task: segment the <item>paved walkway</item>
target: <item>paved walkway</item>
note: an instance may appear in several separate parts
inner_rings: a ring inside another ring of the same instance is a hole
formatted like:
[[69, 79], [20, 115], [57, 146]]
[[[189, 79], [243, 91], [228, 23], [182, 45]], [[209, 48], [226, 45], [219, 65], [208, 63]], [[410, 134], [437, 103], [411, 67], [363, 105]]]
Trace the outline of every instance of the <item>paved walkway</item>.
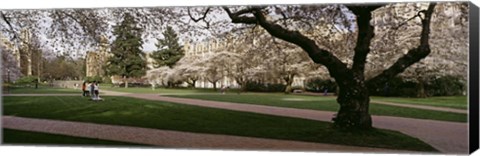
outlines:
[[7, 116], [3, 116], [2, 119], [4, 128], [48, 133], [88, 138], [134, 143], [164, 147], [181, 148], [193, 148], [238, 149], [261, 150], [308, 151], [365, 152], [396, 153], [411, 153], [411, 151], [405, 151], [375, 148], [316, 143], [270, 139], [212, 134], [195, 133], [145, 128], [124, 126], [109, 125], [89, 123], [64, 121]]
[[[373, 124], [374, 127], [399, 131], [408, 135], [418, 138], [434, 147], [444, 153], [457, 154], [464, 154], [468, 153], [468, 124], [464, 123], [440, 121], [416, 119], [384, 116], [372, 116]], [[206, 107], [225, 109], [230, 110], [252, 112], [264, 114], [300, 118], [330, 122], [332, 117], [335, 112], [301, 109], [276, 107], [268, 106], [222, 102], [202, 100], [181, 98], [167, 97], [156, 94], [137, 94], [108, 91], [103, 91], [104, 95], [126, 96], [143, 99], [163, 101]]]

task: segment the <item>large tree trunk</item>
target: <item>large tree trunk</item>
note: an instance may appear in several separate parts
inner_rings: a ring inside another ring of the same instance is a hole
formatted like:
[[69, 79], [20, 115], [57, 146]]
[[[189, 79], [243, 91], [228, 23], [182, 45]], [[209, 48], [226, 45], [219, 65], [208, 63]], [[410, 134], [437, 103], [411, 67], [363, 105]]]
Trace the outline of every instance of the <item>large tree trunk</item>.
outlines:
[[340, 88], [337, 83], [336, 87], [334, 95], [335, 94], [337, 97], [339, 94]]
[[339, 94], [336, 101], [340, 104], [340, 109], [336, 115], [333, 119], [334, 123], [334, 127], [343, 129], [348, 130], [367, 130], [372, 128], [372, 124], [371, 117], [369, 113], [369, 95], [368, 90], [363, 83], [356, 83], [352, 80], [346, 83], [339, 84]]

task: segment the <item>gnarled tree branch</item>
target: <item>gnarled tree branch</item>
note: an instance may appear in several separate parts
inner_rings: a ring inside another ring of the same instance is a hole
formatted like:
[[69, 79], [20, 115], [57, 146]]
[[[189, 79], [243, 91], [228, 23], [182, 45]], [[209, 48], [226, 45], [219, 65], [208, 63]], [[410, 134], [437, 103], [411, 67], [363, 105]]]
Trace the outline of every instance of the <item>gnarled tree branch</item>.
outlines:
[[398, 74], [403, 72], [408, 67], [426, 57], [430, 52], [429, 38], [431, 17], [433, 13], [436, 3], [430, 3], [428, 8], [426, 12], [424, 12], [425, 16], [422, 20], [422, 30], [420, 40], [420, 45], [414, 49], [410, 49], [407, 54], [406, 54], [400, 58], [391, 66], [380, 74], [367, 81], [367, 86], [372, 87], [382, 85], [392, 78]]
[[381, 6], [346, 6], [356, 15], [357, 19], [358, 33], [356, 45], [354, 51], [355, 51], [353, 61], [352, 70], [358, 80], [359, 79], [364, 80], [364, 75], [366, 59], [370, 51], [370, 47], [371, 41], [374, 36], [374, 26], [370, 25], [370, 21], [372, 18], [372, 11]]
[[0, 12], [2, 18], [8, 26], [10, 30], [13, 34], [13, 36], [12, 40], [14, 40], [18, 38], [17, 35], [17, 34], [14, 29], [11, 23], [4, 13], [1, 11]]
[[340, 75], [345, 75], [348, 71], [347, 66], [343, 63], [329, 51], [319, 48], [314, 41], [303, 35], [297, 31], [291, 31], [284, 28], [276, 24], [270, 22], [266, 20], [265, 16], [260, 9], [256, 8], [253, 12], [254, 15], [259, 24], [273, 36], [299, 46], [304, 50], [315, 63], [325, 65], [330, 72], [333, 77], [338, 81], [341, 81], [345, 78]]
[[207, 15], [210, 11], [211, 8], [209, 6], [205, 12], [204, 12], [202, 16], [198, 18], [194, 18], [192, 14], [191, 13], [189, 7], [187, 10], [188, 16], [189, 14], [190, 19], [196, 23], [200, 21], [203, 21], [206, 25], [205, 29], [206, 28], [207, 30], [210, 26], [210, 22], [206, 20]]
[[224, 11], [225, 10], [232, 21], [232, 23], [236, 23], [253, 24], [257, 24], [256, 18], [254, 17], [250, 17], [240, 16], [247, 13], [251, 13], [253, 10], [253, 8], [244, 9], [233, 13], [231, 11], [228, 7], [223, 7]]

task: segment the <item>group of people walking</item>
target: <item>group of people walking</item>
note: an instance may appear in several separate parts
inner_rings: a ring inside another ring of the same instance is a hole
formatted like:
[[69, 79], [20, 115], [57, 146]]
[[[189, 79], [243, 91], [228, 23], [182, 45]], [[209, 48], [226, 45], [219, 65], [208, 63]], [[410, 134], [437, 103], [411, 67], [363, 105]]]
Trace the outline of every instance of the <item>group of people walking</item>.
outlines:
[[82, 96], [90, 96], [92, 100], [101, 100], [101, 98], [99, 96], [99, 86], [98, 82], [94, 81], [92, 82], [83, 82], [82, 88], [83, 94], [82, 92]]

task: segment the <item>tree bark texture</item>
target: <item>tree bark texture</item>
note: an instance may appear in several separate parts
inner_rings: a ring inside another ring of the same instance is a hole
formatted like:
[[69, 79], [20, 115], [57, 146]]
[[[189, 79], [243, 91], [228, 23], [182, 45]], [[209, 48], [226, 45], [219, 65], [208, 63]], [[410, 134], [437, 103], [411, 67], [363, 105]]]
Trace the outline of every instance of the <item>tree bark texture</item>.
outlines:
[[347, 130], [364, 130], [372, 128], [371, 116], [369, 113], [369, 93], [364, 81], [357, 81], [353, 79], [349, 81], [343, 81], [340, 83], [338, 83], [339, 93], [337, 96], [337, 101], [340, 106], [339, 110], [332, 120], [334, 121], [334, 127], [337, 128]]

